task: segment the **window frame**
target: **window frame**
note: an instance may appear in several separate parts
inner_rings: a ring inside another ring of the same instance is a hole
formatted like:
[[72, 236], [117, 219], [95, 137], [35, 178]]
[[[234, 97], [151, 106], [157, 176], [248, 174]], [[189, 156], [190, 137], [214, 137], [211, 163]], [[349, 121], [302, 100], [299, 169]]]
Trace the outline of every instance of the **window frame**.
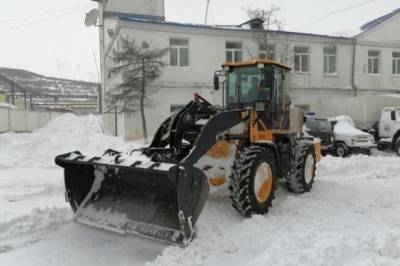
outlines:
[[[275, 52], [275, 44], [267, 44], [266, 43], [266, 47], [263, 47], [265, 44], [259, 44], [259, 48], [258, 55], [259, 59], [266, 60], [275, 60], [276, 53]], [[261, 56], [262, 55], [264, 56]], [[273, 56], [270, 56], [271, 55]]]
[[[338, 75], [337, 66], [337, 58], [338, 60], [337, 51], [337, 46], [333, 45], [329, 45], [331, 46], [324, 46], [323, 49], [323, 74], [327, 76], [336, 76]], [[334, 62], [334, 71], [331, 71], [330, 66], [331, 60], [335, 61]], [[328, 53], [327, 54], [326, 49], [334, 49], [334, 53]]]
[[[310, 47], [308, 46], [299, 45], [295, 45], [293, 49], [293, 53], [294, 63], [293, 70], [295, 73], [306, 74], [310, 74], [311, 72], [310, 64], [311, 60], [310, 51]], [[305, 72], [303, 69], [303, 56], [307, 55], [307, 66], [308, 68]], [[307, 52], [295, 52], [296, 48], [306, 48], [307, 50]], [[299, 57], [299, 68], [297, 71], [296, 68], [296, 57]]]
[[[170, 67], [181, 68], [185, 68], [190, 66], [190, 51], [189, 47], [190, 43], [188, 38], [176, 37], [170, 37], [169, 40], [169, 56], [170, 54], [169, 65]], [[182, 50], [185, 49], [187, 50], [187, 63], [186, 65], [182, 65]], [[172, 65], [171, 62], [172, 62], [171, 57], [171, 51], [172, 49], [176, 50], [176, 65]], [[184, 41], [188, 43], [186, 44], [171, 44], [172, 40]]]
[[[367, 71], [368, 75], [373, 76], [379, 76], [381, 73], [381, 51], [376, 49], [368, 49], [368, 54], [367, 52], [368, 57], [367, 62]], [[370, 52], [376, 52], [379, 54], [376, 56], [372, 56], [371, 57]], [[375, 73], [374, 69], [375, 65], [375, 60], [377, 60], [376, 62], [377, 70], [379, 70]], [[371, 67], [370, 69], [370, 62], [372, 62]], [[370, 70], [371, 68], [371, 72]]]
[[[392, 53], [392, 75], [398, 77], [396, 76], [400, 76], [400, 54], [400, 50], [393, 50]], [[399, 56], [397, 57], [395, 57], [395, 53], [397, 53]]]
[[[243, 42], [237, 41], [225, 41], [225, 61], [229, 63], [234, 63], [243, 61]], [[228, 43], [230, 43], [239, 44], [240, 48], [228, 48]], [[228, 61], [228, 53], [230, 53], [232, 61]], [[237, 60], [237, 53], [240, 53], [240, 60]]]

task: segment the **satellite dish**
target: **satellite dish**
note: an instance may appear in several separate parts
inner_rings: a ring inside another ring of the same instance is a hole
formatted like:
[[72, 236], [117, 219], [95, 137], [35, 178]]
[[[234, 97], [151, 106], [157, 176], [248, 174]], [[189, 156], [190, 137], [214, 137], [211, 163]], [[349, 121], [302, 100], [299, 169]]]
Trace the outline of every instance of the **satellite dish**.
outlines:
[[91, 9], [86, 15], [85, 21], [85, 25], [89, 27], [95, 25], [96, 25], [98, 17], [99, 17], [99, 13], [98, 9]]

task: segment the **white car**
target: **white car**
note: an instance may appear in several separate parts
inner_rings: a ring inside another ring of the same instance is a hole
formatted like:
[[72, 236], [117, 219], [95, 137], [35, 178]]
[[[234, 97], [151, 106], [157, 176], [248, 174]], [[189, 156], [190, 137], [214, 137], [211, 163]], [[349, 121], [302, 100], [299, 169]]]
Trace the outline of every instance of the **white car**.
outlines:
[[334, 147], [333, 150], [334, 154], [340, 157], [344, 157], [351, 153], [360, 153], [358, 152], [369, 154], [371, 148], [375, 148], [376, 146], [374, 138], [372, 135], [360, 130], [356, 128], [352, 119], [348, 116], [336, 116], [338, 117], [328, 118], [332, 126], [335, 137]]

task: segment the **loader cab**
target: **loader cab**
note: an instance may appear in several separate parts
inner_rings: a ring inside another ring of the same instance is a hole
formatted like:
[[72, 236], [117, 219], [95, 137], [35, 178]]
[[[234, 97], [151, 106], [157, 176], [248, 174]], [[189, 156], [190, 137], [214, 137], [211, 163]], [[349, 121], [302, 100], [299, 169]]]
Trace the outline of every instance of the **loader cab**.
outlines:
[[[252, 60], [252, 61], [236, 63], [225, 63], [223, 67], [225, 71], [226, 79], [225, 103], [226, 109], [239, 109], [253, 107], [265, 118], [269, 128], [285, 128], [289, 125], [281, 125], [282, 118], [289, 115], [290, 97], [290, 67], [286, 66], [274, 61], [266, 60]], [[284, 120], [289, 122], [289, 119]]]

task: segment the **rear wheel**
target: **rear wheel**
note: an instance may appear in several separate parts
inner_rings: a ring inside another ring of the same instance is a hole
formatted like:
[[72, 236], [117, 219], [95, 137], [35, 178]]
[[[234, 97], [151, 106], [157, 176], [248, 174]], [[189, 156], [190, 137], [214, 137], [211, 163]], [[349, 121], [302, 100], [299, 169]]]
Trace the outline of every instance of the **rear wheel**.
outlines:
[[232, 205], [245, 216], [250, 216], [253, 214], [266, 214], [274, 198], [276, 175], [276, 161], [273, 153], [262, 147], [258, 146], [252, 146], [245, 149], [245, 150], [235, 162], [233, 168], [231, 178], [230, 177], [231, 183], [229, 187], [231, 193]]
[[336, 144], [335, 148], [335, 152], [336, 156], [341, 157], [346, 157], [349, 153], [347, 146], [343, 143], [340, 143]]
[[289, 190], [296, 193], [302, 193], [310, 191], [314, 182], [316, 163], [315, 154], [313, 146], [308, 144], [299, 144], [295, 149], [294, 164], [294, 168], [291, 174], [287, 175], [287, 182]]
[[399, 157], [400, 155], [400, 136], [395, 142], [394, 147], [395, 151]]

